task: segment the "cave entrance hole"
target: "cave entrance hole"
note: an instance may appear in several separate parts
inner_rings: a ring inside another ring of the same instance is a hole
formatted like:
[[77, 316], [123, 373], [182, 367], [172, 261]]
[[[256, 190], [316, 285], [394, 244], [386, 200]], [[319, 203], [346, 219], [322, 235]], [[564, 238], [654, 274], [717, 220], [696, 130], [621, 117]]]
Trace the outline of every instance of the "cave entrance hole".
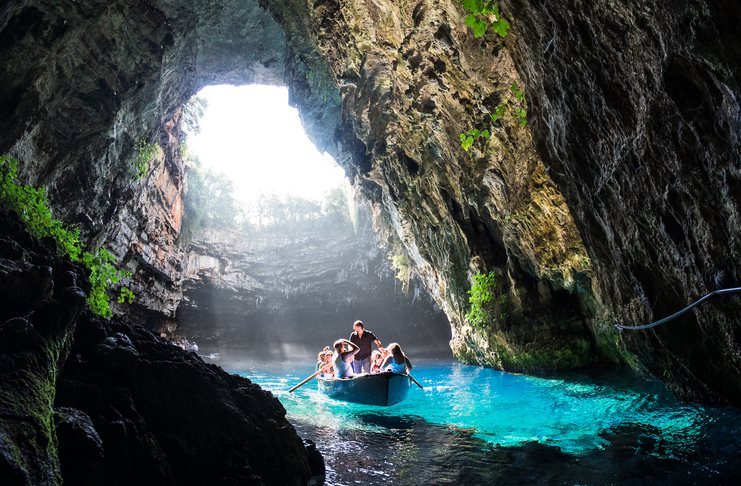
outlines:
[[[214, 218], [218, 224], [249, 227], [288, 226], [317, 221], [330, 216], [339, 219], [349, 217], [353, 202], [350, 185], [344, 172], [329, 154], [319, 151], [305, 133], [297, 110], [289, 105], [287, 87], [262, 85], [214, 85], [202, 89], [185, 105], [184, 128], [187, 140], [184, 152], [190, 180], [189, 188], [198, 209], [207, 211], [204, 222]], [[204, 191], [203, 197], [195, 193], [200, 190]]]
[[385, 253], [381, 249], [372, 229], [370, 208], [356, 199], [344, 172], [330, 155], [320, 152], [305, 133], [297, 110], [288, 105], [288, 90], [284, 87], [259, 85], [238, 86], [220, 85], [203, 88], [184, 106], [183, 127], [187, 141], [181, 152], [186, 162], [185, 210], [181, 235], [188, 253], [188, 279], [177, 315], [178, 334], [197, 343], [205, 354], [218, 353], [222, 360], [310, 358], [335, 339], [349, 336], [353, 320], [361, 319], [386, 343], [396, 340], [430, 356], [449, 355], [450, 326], [444, 315], [419, 288], [403, 295]]

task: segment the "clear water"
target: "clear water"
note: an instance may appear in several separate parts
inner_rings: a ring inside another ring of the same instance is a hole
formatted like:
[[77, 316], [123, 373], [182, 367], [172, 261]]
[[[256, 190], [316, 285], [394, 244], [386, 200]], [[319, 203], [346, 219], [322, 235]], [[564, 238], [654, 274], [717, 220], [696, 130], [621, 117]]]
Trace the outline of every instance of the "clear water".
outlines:
[[303, 437], [314, 440], [325, 457], [328, 484], [381, 484], [392, 479], [397, 484], [477, 484], [515, 481], [584, 484], [640, 483], [652, 476], [654, 483], [734, 483], [741, 475], [741, 411], [731, 408], [714, 408], [678, 403], [658, 384], [646, 382], [627, 372], [566, 374], [553, 377], [525, 376], [449, 362], [418, 362], [413, 374], [425, 389], [413, 388], [406, 401], [391, 407], [364, 406], [331, 400], [318, 392], [314, 381], [290, 395], [286, 390], [314, 371], [312, 364], [261, 364], [237, 372], [276, 394], [286, 408], [288, 417]]

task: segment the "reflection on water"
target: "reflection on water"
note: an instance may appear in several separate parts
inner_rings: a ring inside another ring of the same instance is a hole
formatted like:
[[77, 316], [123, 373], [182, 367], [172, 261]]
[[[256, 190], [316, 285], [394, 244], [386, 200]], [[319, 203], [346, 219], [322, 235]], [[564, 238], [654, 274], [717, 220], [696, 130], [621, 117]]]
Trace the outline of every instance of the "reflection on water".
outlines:
[[642, 482], [646, 473], [657, 482], [712, 482], [719, 484], [741, 473], [740, 411], [729, 408], [711, 408], [677, 403], [657, 384], [645, 382], [628, 373], [571, 374], [545, 378], [511, 374], [454, 363], [419, 363], [413, 373], [426, 389], [413, 389], [405, 402], [391, 407], [364, 406], [331, 400], [318, 392], [314, 382], [289, 395], [286, 390], [313, 371], [312, 364], [263, 364], [238, 371], [273, 392], [285, 406], [288, 416], [302, 436], [314, 440], [326, 458], [328, 484], [381, 484], [389, 479], [401, 484], [480, 484], [494, 481], [510, 483], [514, 481], [601, 484], [616, 482]]

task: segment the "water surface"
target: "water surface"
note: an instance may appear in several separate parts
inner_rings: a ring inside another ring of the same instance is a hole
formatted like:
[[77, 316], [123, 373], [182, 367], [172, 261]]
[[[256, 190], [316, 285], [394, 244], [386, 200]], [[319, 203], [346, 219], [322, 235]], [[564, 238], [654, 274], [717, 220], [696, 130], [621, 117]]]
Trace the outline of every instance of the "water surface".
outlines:
[[397, 484], [509, 484], [516, 483], [589, 484], [734, 484], [741, 475], [741, 410], [677, 403], [660, 384], [644, 381], [627, 371], [615, 372], [571, 373], [548, 377], [524, 376], [450, 362], [419, 362], [412, 373], [425, 389], [414, 388], [405, 402], [391, 407], [379, 407], [337, 402], [319, 393], [314, 381], [290, 395], [286, 390], [313, 372], [312, 363], [261, 363], [236, 372], [272, 391], [284, 404], [288, 417], [303, 437], [314, 440], [324, 456], [327, 464], [327, 484], [382, 484], [392, 480]]

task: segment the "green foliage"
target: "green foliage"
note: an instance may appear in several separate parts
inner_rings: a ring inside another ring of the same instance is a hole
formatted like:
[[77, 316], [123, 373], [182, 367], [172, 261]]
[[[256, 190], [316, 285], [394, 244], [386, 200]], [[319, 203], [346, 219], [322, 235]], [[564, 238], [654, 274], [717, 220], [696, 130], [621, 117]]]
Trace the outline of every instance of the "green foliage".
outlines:
[[495, 108], [494, 112], [490, 117], [492, 124], [496, 124], [500, 120], [502, 120], [507, 111], [508, 108], [511, 108], [513, 113], [517, 120], [519, 125], [523, 127], [527, 125], [527, 105], [524, 92], [515, 82], [508, 88], [511, 95], [510, 100], [506, 100]]
[[463, 149], [468, 152], [475, 142], [480, 139], [487, 140], [490, 138], [491, 134], [489, 130], [485, 129], [481, 130], [475, 128], [460, 134], [459, 137], [460, 142]]
[[412, 263], [400, 247], [395, 247], [390, 259], [391, 264], [396, 273], [394, 277], [402, 283], [402, 291], [406, 293], [409, 289], [409, 285], [411, 280], [412, 270]]
[[[119, 283], [124, 278], [128, 278], [132, 275], [124, 270], [120, 269], [115, 266], [116, 260], [114, 255], [104, 248], [100, 248], [94, 253], [85, 252], [83, 256], [83, 263], [90, 271], [89, 280], [91, 287], [87, 300], [88, 306], [94, 313], [104, 317], [110, 317], [112, 314], [109, 303], [109, 291], [114, 285]], [[117, 298], [118, 302], [122, 303], [127, 300], [131, 303], [133, 300], [133, 293], [127, 288], [123, 286]]]
[[507, 107], [507, 103], [502, 103], [495, 108], [494, 113], [490, 116], [492, 124], [496, 124], [499, 120], [503, 118], [506, 112]]
[[[60, 255], [67, 255], [74, 262], [82, 263], [90, 272], [89, 280], [91, 287], [87, 302], [90, 309], [95, 313], [104, 317], [110, 317], [109, 292], [112, 286], [120, 282], [122, 278], [130, 277], [129, 273], [115, 267], [115, 257], [105, 249], [99, 248], [94, 254], [87, 252], [83, 253], [79, 230], [72, 231], [64, 227], [61, 221], [54, 218], [44, 189], [18, 184], [16, 180], [18, 168], [18, 160], [4, 154], [0, 159], [0, 197], [23, 221], [31, 234], [38, 238], [53, 237]], [[124, 300], [119, 294], [119, 302], [132, 302], [134, 298], [133, 292], [124, 286], [120, 291], [124, 296]]]
[[197, 95], [190, 98], [190, 100], [183, 105], [182, 126], [186, 136], [194, 135], [199, 133], [201, 129], [200, 122], [204, 115], [208, 105], [207, 99]]
[[510, 91], [513, 95], [515, 100], [514, 111], [517, 118], [520, 126], [523, 127], [527, 125], [527, 113], [525, 95], [524, 91], [514, 82], [510, 87]]
[[324, 103], [328, 102], [336, 88], [333, 79], [323, 70], [315, 70], [307, 67], [306, 74], [306, 78], [311, 94]]
[[199, 160], [193, 157], [187, 161], [186, 186], [183, 221], [180, 235], [184, 242], [193, 241], [206, 230], [238, 230], [244, 232], [253, 231], [255, 226], [261, 229], [290, 229], [302, 224], [336, 226], [351, 226], [350, 207], [345, 189], [341, 187], [335, 188], [324, 194], [321, 200], [313, 200], [294, 196], [280, 197], [274, 194], [262, 195], [254, 204], [244, 205], [236, 199], [234, 186], [231, 180], [219, 173], [203, 169]]
[[493, 0], [460, 0], [464, 8], [468, 13], [465, 18], [465, 22], [473, 31], [475, 38], [479, 38], [485, 35], [486, 31], [490, 28], [501, 37], [507, 36], [510, 25], [500, 14], [498, 3]]
[[495, 305], [503, 306], [506, 302], [506, 298], [503, 294], [497, 297], [497, 290], [496, 275], [493, 271], [488, 273], [479, 273], [473, 276], [473, 284], [468, 292], [470, 308], [469, 312], [466, 314], [466, 318], [470, 325], [479, 329], [485, 329], [487, 324], [491, 319], [491, 313]]
[[185, 209], [182, 225], [181, 235], [186, 241], [190, 241], [203, 230], [217, 228], [233, 229], [238, 227], [242, 218], [241, 210], [234, 196], [233, 182], [221, 174], [202, 168], [198, 159], [193, 157], [187, 161], [187, 188], [184, 201]]
[[515, 113], [518, 119], [518, 124], [522, 127], [526, 126], [528, 122], [527, 119], [527, 112], [525, 108], [519, 107], [515, 109]]
[[69, 255], [73, 261], [78, 261], [82, 251], [79, 236], [79, 230], [71, 231], [65, 228], [61, 222], [53, 217], [48, 198], [43, 188], [35, 188], [31, 186], [17, 184], [16, 180], [18, 169], [18, 161], [4, 154], [0, 159], [0, 198], [4, 200], [8, 206], [14, 210], [25, 224], [31, 233], [38, 238], [52, 237], [56, 241], [60, 254]]
[[[503, 120], [508, 110], [511, 110], [519, 125], [524, 128], [527, 124], [527, 105], [524, 92], [515, 82], [509, 88], [509, 94], [505, 96], [504, 101], [498, 105], [490, 116], [490, 121], [492, 125], [496, 125], [499, 121]], [[487, 140], [491, 137], [491, 133], [489, 129], [472, 129], [467, 132], [459, 134], [459, 140], [462, 148], [467, 152], [471, 149], [476, 141], [480, 139]], [[495, 128], [489, 126], [492, 130]]]
[[350, 225], [350, 211], [345, 190], [340, 186], [325, 193], [320, 201], [316, 201], [295, 196], [281, 197], [274, 194], [263, 196], [252, 210], [260, 228], [294, 227], [301, 224], [324, 225]]
[[347, 195], [345, 191], [342, 187], [337, 187], [326, 192], [323, 197], [320, 203], [322, 216], [332, 221], [343, 223], [349, 222], [350, 216], [350, 208], [349, 208]]
[[523, 103], [525, 102], [525, 96], [524, 91], [520, 89], [518, 85], [514, 83], [510, 86], [510, 90], [518, 102]]
[[126, 303], [131, 304], [135, 300], [135, 296], [133, 292], [127, 287], [123, 286], [120, 290], [119, 294], [116, 301], [120, 304]]
[[145, 139], [141, 139], [136, 146], [137, 153], [135, 162], [136, 174], [136, 179], [141, 179], [145, 177], [149, 171], [150, 164], [157, 152], [158, 146], [152, 143], [148, 143]]
[[186, 142], [185, 141], [181, 141], [178, 148], [179, 154], [182, 160], [185, 160], [189, 158], [189, 148]]

